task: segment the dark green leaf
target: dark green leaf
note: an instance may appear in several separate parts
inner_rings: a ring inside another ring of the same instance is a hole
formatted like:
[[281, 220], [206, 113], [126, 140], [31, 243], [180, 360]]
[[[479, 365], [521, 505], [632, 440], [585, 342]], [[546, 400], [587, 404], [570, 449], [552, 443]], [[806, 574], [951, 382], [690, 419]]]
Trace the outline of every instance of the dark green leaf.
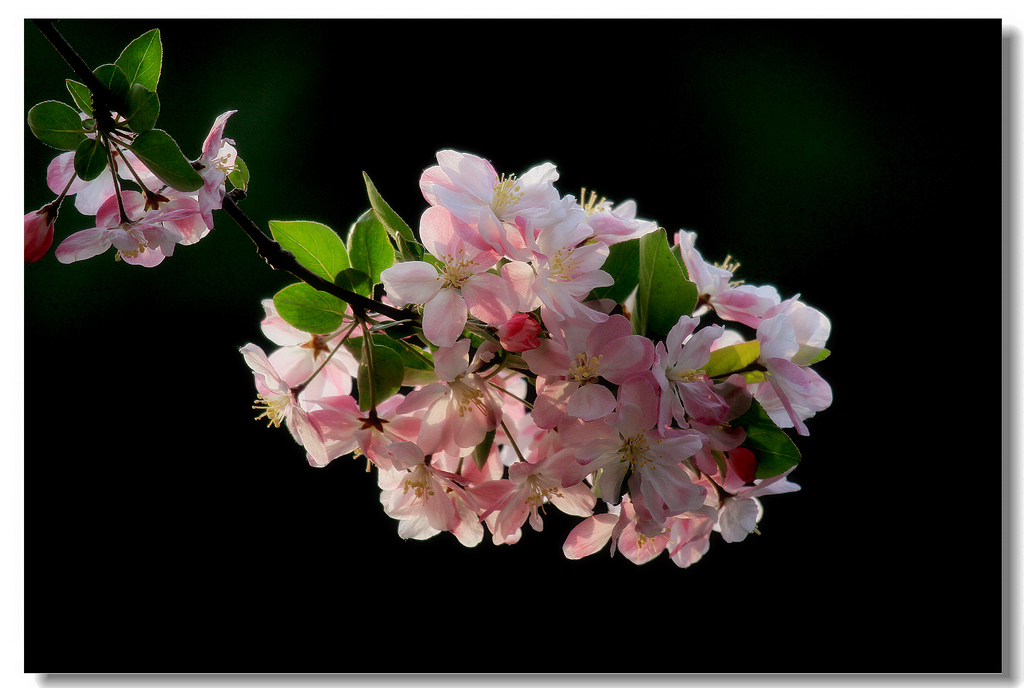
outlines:
[[380, 273], [394, 264], [394, 250], [388, 238], [388, 232], [372, 210], [367, 210], [350, 228], [347, 240], [348, 255], [351, 265], [369, 277], [372, 286], [380, 282]]
[[[406, 346], [384, 334], [379, 333], [371, 335], [375, 346], [389, 348], [397, 352], [401, 357], [404, 368], [403, 386], [417, 386], [437, 381], [436, 375], [434, 374], [429, 352], [421, 352], [422, 355], [417, 355], [409, 350]], [[345, 342], [345, 346], [357, 360], [361, 360], [363, 350], [362, 337], [351, 337]]]
[[249, 171], [247, 166], [241, 158], [236, 155], [234, 169], [227, 177], [235, 189], [236, 188], [246, 191], [249, 181]]
[[162, 129], [151, 129], [138, 135], [128, 148], [163, 182], [174, 189], [185, 192], [195, 191], [203, 186], [203, 179], [184, 156], [175, 141]]
[[145, 88], [140, 84], [136, 83], [131, 88], [128, 98], [129, 112], [126, 117], [128, 127], [138, 134], [151, 129], [156, 125], [160, 110], [160, 103], [156, 92]]
[[[95, 69], [94, 73], [98, 80], [116, 97], [126, 102], [133, 82], [129, 81], [123, 69], [115, 64], [105, 64]], [[126, 113], [118, 113], [123, 115]]]
[[742, 415], [730, 423], [745, 430], [746, 438], [741, 446], [753, 452], [757, 460], [756, 478], [767, 478], [779, 475], [800, 462], [801, 456], [797, 447], [788, 435], [772, 421], [758, 401], [753, 399], [750, 408]]
[[375, 215], [385, 228], [398, 247], [403, 260], [421, 260], [424, 252], [422, 245], [417, 242], [412, 231], [406, 222], [399, 217], [380, 195], [368, 175], [364, 171], [363, 175], [372, 209]]
[[61, 150], [69, 151], [76, 150], [82, 141], [86, 139], [81, 117], [77, 111], [66, 104], [58, 101], [44, 101], [34, 106], [29, 110], [27, 118], [28, 125], [34, 136], [46, 145]]
[[140, 84], [148, 90], [156, 92], [162, 66], [162, 47], [159, 30], [153, 29], [134, 40], [127, 46], [115, 62], [125, 73], [129, 84]]
[[322, 223], [307, 221], [271, 221], [269, 225], [274, 239], [286, 250], [292, 253], [301, 265], [320, 277], [328, 281], [334, 281], [336, 275], [350, 266], [347, 251], [343, 242], [336, 232]]
[[609, 248], [609, 255], [601, 269], [612, 277], [616, 281], [612, 286], [593, 289], [592, 297], [597, 299], [611, 299], [618, 303], [622, 303], [638, 285], [639, 277], [639, 250], [640, 240], [638, 238], [613, 244]]
[[279, 314], [286, 322], [300, 330], [314, 334], [327, 334], [335, 332], [342, 326], [346, 306], [345, 302], [332, 295], [319, 291], [305, 283], [296, 283], [282, 289], [273, 298], [274, 305]]
[[98, 139], [85, 139], [76, 150], [74, 158], [74, 166], [77, 176], [86, 181], [91, 181], [100, 175], [106, 167], [108, 160], [106, 147]]
[[373, 283], [367, 274], [355, 268], [346, 268], [337, 275], [334, 281], [337, 285], [352, 292], [368, 297], [372, 296]]
[[490, 454], [496, 434], [496, 430], [490, 430], [487, 433], [483, 442], [474, 448], [472, 455], [473, 460], [478, 469], [482, 470]]
[[635, 312], [632, 320], [634, 333], [643, 335], [655, 340], [662, 340], [682, 315], [690, 315], [697, 304], [697, 287], [685, 277], [668, 244], [666, 231], [660, 227], [657, 231], [645, 235], [639, 239], [639, 278]]
[[92, 94], [84, 84], [68, 79], [66, 83], [67, 88], [78, 108], [89, 117], [93, 116], [92, 99]]
[[400, 353], [388, 347], [373, 345], [372, 350], [373, 371], [371, 376], [366, 354], [362, 357], [357, 374], [358, 401], [360, 409], [366, 411], [372, 407], [374, 401], [378, 403], [384, 401], [398, 392], [401, 387], [404, 376], [404, 367]]

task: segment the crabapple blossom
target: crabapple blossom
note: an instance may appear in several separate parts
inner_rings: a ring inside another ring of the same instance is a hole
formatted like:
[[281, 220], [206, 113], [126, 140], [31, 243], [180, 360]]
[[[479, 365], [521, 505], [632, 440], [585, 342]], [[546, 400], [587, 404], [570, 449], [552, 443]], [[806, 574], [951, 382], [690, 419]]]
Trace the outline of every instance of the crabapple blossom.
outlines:
[[489, 161], [474, 155], [450, 150], [441, 150], [436, 155], [438, 165], [425, 169], [420, 180], [420, 187], [424, 197], [431, 206], [443, 206], [463, 223], [456, 226], [465, 241], [480, 250], [490, 250], [517, 260], [529, 259], [529, 250], [517, 219], [536, 221], [546, 218], [560, 198], [553, 185], [559, 176], [553, 164], [545, 163], [532, 168], [520, 177], [499, 175]]
[[615, 411], [615, 395], [600, 382], [604, 380], [617, 385], [635, 373], [649, 370], [654, 360], [654, 345], [647, 338], [633, 334], [628, 320], [620, 315], [613, 315], [600, 324], [585, 320], [565, 321], [561, 329], [562, 341], [555, 338], [542, 340], [539, 347], [522, 354], [531, 371], [537, 375], [537, 396], [533, 411], [534, 420], [541, 428], [554, 428], [567, 415], [587, 420], [595, 420]]
[[[309, 412], [310, 419], [321, 429], [328, 461], [358, 450], [372, 463], [382, 469], [392, 469], [391, 457], [387, 450], [390, 444], [401, 441], [414, 442], [420, 429], [420, 419], [418, 415], [397, 413], [397, 408], [404, 400], [404, 395], [395, 395], [377, 404], [375, 408], [367, 412], [360, 409], [354, 397], [348, 394], [317, 399], [317, 407]], [[311, 465], [327, 465], [315, 463], [315, 457], [311, 457]]]
[[443, 451], [459, 456], [467, 455], [484, 440], [487, 433], [495, 429], [502, 416], [501, 401], [485, 379], [475, 372], [486, 358], [493, 354], [493, 350], [479, 352], [471, 363], [469, 355], [470, 341], [462, 338], [451, 347], [441, 347], [434, 354], [434, 370], [439, 380], [411, 391], [397, 410], [400, 414], [425, 409], [417, 441], [427, 455]]
[[681, 231], [676, 234], [675, 241], [680, 248], [680, 256], [686, 268], [690, 280], [696, 285], [701, 301], [711, 307], [719, 317], [725, 320], [736, 321], [751, 327], [756, 328], [767, 310], [781, 302], [776, 289], [770, 286], [753, 286], [731, 282], [734, 270], [739, 265], [726, 260], [727, 268], [707, 264], [695, 247], [696, 233]]
[[24, 262], [36, 262], [44, 256], [52, 244], [54, 232], [54, 225], [57, 215], [57, 208], [54, 202], [38, 210], [26, 214], [24, 218]]
[[615, 279], [600, 269], [609, 254], [606, 243], [588, 241], [594, 231], [585, 223], [586, 213], [578, 208], [570, 211], [565, 219], [549, 227], [541, 229], [534, 242], [533, 256], [529, 262], [516, 261], [505, 264], [501, 270], [502, 276], [514, 287], [520, 298], [519, 311], [530, 312], [542, 306], [548, 309], [555, 319], [584, 318], [597, 322], [605, 320], [607, 315], [580, 302], [595, 288], [611, 286]]
[[234, 170], [237, 158], [237, 152], [233, 146], [234, 140], [223, 138], [224, 128], [229, 117], [238, 111], [231, 110], [218, 116], [203, 145], [201, 157], [194, 164], [203, 180], [203, 185], [198, 192], [198, 201], [202, 218], [208, 228], [212, 229], [214, 225], [212, 211], [221, 208], [226, 193], [225, 184], [226, 176]]
[[481, 250], [463, 241], [455, 227], [463, 223], [443, 207], [431, 207], [424, 212], [420, 221], [420, 236], [426, 250], [440, 262], [437, 268], [425, 261], [409, 261], [396, 264], [382, 271], [381, 279], [393, 304], [400, 308], [409, 303], [423, 304], [423, 333], [432, 344], [448, 347], [453, 346], [464, 330], [470, 313], [486, 323], [497, 326], [507, 322], [514, 312], [518, 299], [510, 284], [487, 270], [499, 260], [500, 255], [490, 250]]
[[399, 534], [401, 538], [426, 539], [444, 531], [452, 532], [464, 546], [476, 546], [483, 538], [483, 527], [476, 516], [478, 506], [475, 500], [462, 486], [460, 476], [432, 466], [429, 458], [418, 445], [412, 442], [395, 442], [386, 448], [395, 469], [380, 471], [380, 481], [382, 486], [381, 501], [387, 514], [399, 521]]
[[610, 245], [642, 236], [658, 229], [656, 222], [636, 218], [637, 204], [632, 200], [628, 200], [613, 207], [611, 202], [603, 198], [598, 201], [596, 193], [592, 192], [588, 199], [583, 189], [579, 203], [587, 215], [586, 223], [593, 229], [593, 239]]
[[568, 486], [562, 486], [562, 472], [575, 463], [575, 456], [567, 450], [547, 456], [534, 463], [522, 461], [512, 464], [508, 470], [508, 479], [484, 482], [471, 491], [481, 501], [489, 501], [490, 505], [481, 515], [492, 531], [494, 544], [513, 544], [521, 538], [521, 526], [528, 520], [535, 531], [542, 532], [543, 522], [540, 511], [545, 503], [550, 503], [565, 513], [583, 517], [590, 516], [597, 499], [587, 485], [581, 482]]
[[770, 478], [758, 480], [752, 485], [743, 485], [738, 482], [743, 479], [736, 475], [737, 471], [732, 471], [733, 475], [731, 479], [728, 475], [724, 486], [728, 491], [732, 487], [731, 492], [718, 503], [718, 518], [714, 529], [720, 533], [726, 542], [740, 542], [750, 533], [755, 531], [757, 523], [761, 520], [764, 510], [759, 497], [771, 494], [778, 494], [798, 491], [800, 486], [787, 480], [792, 468], [781, 474]]
[[694, 333], [700, 319], [683, 315], [670, 330], [665, 342], [658, 342], [655, 348], [656, 358], [652, 371], [661, 389], [660, 423], [667, 426], [673, 418], [683, 428], [687, 425], [687, 418], [712, 426], [722, 422], [729, 411], [729, 405], [715, 390], [711, 380], [700, 370], [708, 364], [712, 344], [725, 330], [720, 326], [707, 326]]
[[99, 208], [96, 215], [96, 227], [77, 232], [64, 239], [54, 252], [61, 263], [69, 263], [90, 258], [105, 252], [112, 246], [117, 250], [117, 258], [131, 264], [153, 267], [172, 254], [176, 244], [181, 242], [186, 236], [177, 228], [179, 223], [189, 228], [199, 211], [196, 203], [190, 199], [179, 199], [177, 204], [168, 203], [156, 210], [144, 210], [145, 200], [141, 193], [134, 191], [123, 191], [120, 195], [128, 222], [123, 222], [117, 196], [111, 196]]
[[775, 423], [782, 427], [794, 427], [801, 436], [809, 432], [803, 420], [829, 407], [832, 401], [831, 388], [819, 374], [807, 365], [822, 352], [831, 328], [829, 320], [818, 311], [793, 298], [768, 311], [757, 329], [757, 339], [760, 348], [759, 361], [765, 368], [765, 382], [757, 383], [753, 393]]
[[324, 465], [329, 461], [322, 431], [316, 419], [311, 418], [299, 402], [298, 396], [288, 384], [273, 367], [262, 348], [250, 343], [240, 349], [244, 359], [253, 372], [258, 393], [256, 405], [252, 408], [263, 411], [256, 418], [267, 418], [270, 425], [279, 427], [283, 421], [294, 439], [308, 451], [312, 465]]
[[[109, 166], [94, 179], [86, 181], [77, 176], [74, 166], [75, 151], [69, 151], [56, 156], [47, 166], [47, 186], [56, 194], [60, 194], [65, 188], [67, 196], [74, 196], [74, 206], [82, 215], [96, 215], [101, 205], [116, 193], [115, 179]], [[147, 189], [158, 188], [164, 184], [130, 150], [116, 146], [113, 152], [116, 171], [120, 179], [140, 183]]]

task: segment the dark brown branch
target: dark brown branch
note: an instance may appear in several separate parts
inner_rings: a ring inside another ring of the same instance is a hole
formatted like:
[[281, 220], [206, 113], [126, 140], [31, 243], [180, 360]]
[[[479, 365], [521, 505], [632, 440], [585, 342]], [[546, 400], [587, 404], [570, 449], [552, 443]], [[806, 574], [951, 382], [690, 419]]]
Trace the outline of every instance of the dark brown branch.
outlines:
[[45, 36], [82, 82], [90, 91], [98, 102], [93, 105], [112, 109], [117, 112], [124, 113], [129, 111], [127, 104], [117, 97], [103, 84], [96, 77], [93, 72], [67, 41], [56, 29], [50, 20], [32, 20], [39, 30]]
[[256, 245], [257, 253], [273, 268], [287, 272], [317, 289], [333, 295], [349, 304], [358, 316], [363, 316], [368, 310], [396, 320], [418, 320], [418, 315], [410, 310], [401, 310], [347, 290], [313, 273], [301, 265], [290, 252], [282, 248], [280, 244], [267, 236], [255, 224], [238, 206], [237, 202], [245, 197], [245, 192], [240, 189], [234, 189], [227, 193], [223, 202], [223, 208], [227, 213]]

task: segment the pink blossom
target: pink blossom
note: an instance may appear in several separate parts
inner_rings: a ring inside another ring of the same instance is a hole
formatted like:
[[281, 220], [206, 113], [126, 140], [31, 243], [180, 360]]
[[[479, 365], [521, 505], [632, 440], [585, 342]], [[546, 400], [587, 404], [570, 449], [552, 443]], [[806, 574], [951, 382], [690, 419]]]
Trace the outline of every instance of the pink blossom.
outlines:
[[[774, 287], [768, 286], [757, 287], [731, 282], [733, 273], [730, 269], [707, 264], [695, 248], [696, 233], [681, 231], [676, 234], [675, 241], [680, 247], [682, 260], [686, 267], [689, 278], [697, 287], [699, 297], [703, 303], [710, 306], [718, 316], [725, 320], [738, 321], [755, 329], [767, 310], [781, 301]], [[739, 264], [729, 264], [727, 259], [727, 264], [734, 269]]]
[[[262, 304], [266, 314], [260, 325], [264, 335], [280, 347], [269, 354], [269, 359], [281, 376], [293, 387], [307, 382], [302, 392], [302, 398], [309, 403], [321, 398], [348, 394], [352, 389], [352, 381], [358, 370], [358, 363], [352, 353], [339, 343], [351, 328], [349, 322], [333, 333], [317, 335], [301, 331], [287, 323], [277, 312], [272, 299], [263, 299]], [[315, 371], [317, 375], [309, 379]]]
[[451, 347], [441, 347], [434, 354], [434, 370], [439, 380], [410, 392], [398, 409], [399, 414], [425, 409], [417, 442], [427, 454], [443, 451], [458, 456], [466, 456], [484, 440], [487, 433], [495, 429], [501, 417], [501, 402], [484, 378], [474, 372], [480, 366], [479, 357], [471, 363], [469, 355], [470, 341], [462, 338]]
[[764, 512], [763, 506], [759, 498], [771, 494], [779, 494], [798, 491], [800, 486], [787, 480], [787, 476], [792, 472], [792, 468], [784, 473], [770, 478], [756, 480], [754, 485], [746, 485], [741, 482], [743, 478], [737, 475], [737, 471], [732, 471], [733, 476], [727, 476], [724, 486], [730, 493], [718, 502], [718, 519], [714, 529], [722, 534], [723, 539], [727, 542], [737, 542], [743, 540], [750, 533], [755, 531], [757, 523], [761, 520]]
[[478, 508], [474, 498], [464, 489], [459, 476], [433, 466], [425, 453], [417, 444], [410, 442], [395, 442], [387, 448], [394, 470], [381, 470], [378, 477], [382, 487], [381, 500], [387, 515], [399, 520], [399, 534], [401, 538], [426, 539], [445, 531], [452, 532], [464, 546], [474, 546], [482, 540], [483, 528], [476, 515]]
[[687, 426], [687, 417], [705, 425], [716, 425], [723, 421], [729, 410], [729, 404], [717, 394], [712, 382], [701, 369], [709, 362], [712, 343], [722, 335], [722, 326], [708, 326], [694, 333], [699, 323], [699, 319], [683, 315], [670, 330], [665, 341], [656, 344], [656, 361], [651, 369], [661, 389], [661, 400], [660, 423], [667, 426], [673, 418], [682, 428]]
[[[421, 422], [418, 414], [399, 414], [396, 409], [405, 400], [403, 395], [395, 395], [380, 403], [371, 411], [362, 411], [353, 397], [346, 395], [318, 399], [316, 408], [309, 412], [310, 419], [320, 427], [324, 440], [328, 461], [359, 450], [363, 453], [370, 462], [382, 469], [393, 468], [388, 448], [392, 443], [402, 441], [412, 442], [417, 438]], [[322, 465], [310, 460], [312, 465]]]
[[562, 474], [565, 468], [576, 463], [574, 455], [568, 451], [562, 451], [533, 463], [517, 462], [509, 467], [508, 479], [486, 482], [477, 486], [472, 492], [479, 498], [485, 494], [490, 506], [481, 513], [492, 532], [494, 544], [513, 544], [520, 539], [522, 526], [528, 519], [534, 530], [540, 532], [544, 528], [541, 513], [544, 504], [550, 503], [565, 513], [576, 516], [590, 517], [597, 498], [584, 482], [568, 486], [562, 486]]
[[[95, 215], [102, 204], [115, 194], [114, 178], [109, 167], [93, 180], [87, 181], [77, 178], [74, 166], [74, 150], [56, 156], [49, 164], [47, 170], [47, 186], [56, 194], [60, 194], [67, 188], [66, 195], [75, 197], [74, 203], [77, 210], [84, 215]], [[159, 188], [163, 183], [129, 150], [120, 147], [115, 153], [115, 163], [119, 178], [135, 183], [141, 180], [142, 184], [150, 189]]]
[[36, 211], [30, 212], [24, 216], [24, 262], [37, 262], [46, 254], [52, 243], [54, 232], [54, 225], [57, 215], [57, 209], [55, 204], [51, 203]]
[[554, 428], [566, 415], [588, 420], [600, 418], [615, 410], [615, 395], [599, 382], [603, 379], [616, 385], [634, 374], [649, 369], [654, 360], [654, 345], [641, 335], [633, 335], [629, 321], [621, 315], [613, 315], [602, 323], [583, 321], [565, 321], [562, 328], [563, 340], [554, 338], [542, 340], [539, 347], [521, 354], [531, 370], [538, 375], [537, 396], [533, 411], [533, 419], [541, 428]]
[[533, 167], [521, 177], [499, 175], [489, 161], [474, 155], [443, 149], [436, 154], [438, 165], [426, 169], [420, 179], [420, 188], [426, 200], [433, 206], [443, 206], [464, 223], [456, 227], [465, 241], [480, 250], [491, 250], [514, 259], [521, 260], [529, 258], [529, 250], [517, 220], [536, 221], [546, 217], [560, 198], [552, 183], [559, 178], [554, 165], [547, 163]]
[[533, 317], [527, 313], [516, 313], [496, 330], [502, 348], [510, 352], [522, 352], [537, 348], [540, 344], [539, 336], [541, 329], [540, 323]]
[[638, 532], [650, 537], [659, 532], [667, 518], [701, 506], [704, 500], [705, 490], [695, 484], [679, 463], [695, 454], [703, 445], [703, 436], [693, 431], [658, 427], [659, 406], [657, 386], [649, 376], [635, 375], [624, 382], [619, 389], [618, 408], [613, 416], [584, 425], [585, 434], [592, 438], [573, 447], [579, 467], [566, 469], [563, 484], [569, 485], [602, 468], [598, 484], [603, 500], [611, 504], [618, 503], [622, 494], [622, 483], [628, 474], [629, 494], [637, 513]]
[[608, 255], [608, 246], [602, 242], [588, 241], [594, 231], [583, 221], [587, 218], [580, 208], [569, 212], [564, 220], [540, 230], [532, 244], [533, 256], [529, 262], [515, 261], [502, 266], [502, 275], [514, 287], [520, 298], [519, 311], [528, 312], [542, 306], [548, 309], [555, 319], [584, 318], [597, 322], [605, 320], [607, 315], [580, 302], [595, 288], [613, 285], [615, 279], [600, 269]]
[[587, 199], [585, 190], [581, 193], [580, 204], [587, 214], [586, 223], [593, 229], [593, 239], [609, 245], [636, 238], [656, 230], [658, 226], [656, 222], [636, 218], [637, 206], [635, 201], [628, 200], [613, 207], [612, 203], [603, 198], [598, 201], [593, 191]]
[[822, 313], [793, 299], [767, 311], [757, 330], [757, 340], [760, 346], [759, 363], [766, 368], [766, 380], [753, 386], [753, 393], [769, 415], [780, 427], [794, 427], [801, 436], [809, 432], [803, 420], [829, 407], [832, 402], [831, 388], [824, 379], [807, 365], [822, 351], [830, 331], [830, 322]]
[[512, 287], [500, 277], [487, 271], [501, 256], [490, 250], [482, 251], [466, 243], [456, 231], [456, 226], [462, 223], [443, 207], [431, 207], [423, 213], [420, 223], [420, 236], [424, 246], [441, 264], [436, 268], [425, 261], [410, 261], [398, 263], [384, 270], [380, 276], [391, 300], [398, 308], [410, 303], [423, 304], [423, 330], [427, 340], [438, 346], [452, 346], [463, 333], [470, 313], [486, 323], [495, 326], [505, 323], [515, 311], [519, 300]]
[[300, 405], [298, 396], [274, 368], [261, 348], [254, 344], [247, 344], [240, 349], [244, 359], [253, 372], [258, 393], [256, 405], [252, 408], [262, 411], [256, 419], [267, 418], [270, 425], [277, 427], [283, 422], [296, 441], [307, 450], [311, 458], [310, 463], [314, 465], [324, 465], [329, 462], [322, 432], [317, 421], [310, 418], [306, 410]]
[[207, 227], [212, 229], [214, 225], [212, 211], [221, 208], [226, 191], [225, 186], [225, 177], [235, 169], [237, 153], [233, 146], [234, 140], [222, 138], [227, 119], [237, 111], [231, 110], [218, 116], [203, 145], [201, 157], [195, 162], [199, 165], [198, 171], [204, 182], [197, 195], [202, 218]]
[[636, 530], [636, 512], [634, 506], [628, 497], [624, 497], [619, 505], [609, 505], [607, 513], [596, 514], [585, 519], [575, 526], [563, 544], [563, 554], [569, 559], [578, 559], [598, 552], [610, 542], [609, 552], [612, 557], [618, 551], [634, 564], [641, 565], [655, 559], [670, 543], [668, 533], [659, 533], [650, 538]]

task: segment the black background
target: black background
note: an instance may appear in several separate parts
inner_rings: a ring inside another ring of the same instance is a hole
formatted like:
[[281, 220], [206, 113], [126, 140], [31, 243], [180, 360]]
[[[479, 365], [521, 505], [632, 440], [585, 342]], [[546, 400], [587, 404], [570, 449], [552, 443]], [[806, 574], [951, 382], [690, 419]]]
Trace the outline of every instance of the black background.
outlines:
[[[761, 535], [728, 545], [716, 535], [702, 562], [681, 570], [664, 556], [642, 567], [603, 553], [578, 562], [564, 560], [560, 545], [576, 520], [549, 509], [541, 534], [528, 528], [516, 546], [464, 548], [447, 532], [424, 542], [402, 541], [381, 507], [374, 477], [347, 459], [313, 470], [288, 434], [252, 420], [253, 378], [236, 349], [248, 342], [272, 346], [260, 333], [261, 301], [293, 280], [268, 268], [223, 211], [212, 234], [151, 270], [114, 262], [112, 253], [64, 267], [52, 255], [25, 267], [26, 672], [999, 672], [1001, 665], [1000, 131], [1000, 21], [421, 20], [89, 21], [56, 24], [91, 67], [113, 61], [131, 39], [156, 26], [163, 37], [160, 126], [194, 159], [216, 115], [237, 108], [226, 129], [253, 174], [244, 209], [256, 222], [307, 218], [344, 230], [367, 206], [361, 171], [412, 226], [426, 206], [416, 184], [437, 150], [449, 147], [487, 157], [499, 171], [520, 173], [545, 160], [557, 164], [562, 194], [591, 188], [614, 200], [637, 199], [640, 216], [698, 233], [697, 247], [708, 260], [739, 259], [738, 278], [797, 295], [832, 318], [831, 357], [816, 367], [834, 388], [834, 406], [809, 421], [810, 437], [797, 439], [804, 460], [791, 477], [803, 490], [765, 499]], [[46, 98], [70, 101], [62, 81], [74, 76], [29, 21], [25, 23], [25, 109]], [[56, 153], [34, 140], [25, 127], [26, 213], [48, 202], [45, 165]], [[55, 242], [89, 222], [66, 205]]]

